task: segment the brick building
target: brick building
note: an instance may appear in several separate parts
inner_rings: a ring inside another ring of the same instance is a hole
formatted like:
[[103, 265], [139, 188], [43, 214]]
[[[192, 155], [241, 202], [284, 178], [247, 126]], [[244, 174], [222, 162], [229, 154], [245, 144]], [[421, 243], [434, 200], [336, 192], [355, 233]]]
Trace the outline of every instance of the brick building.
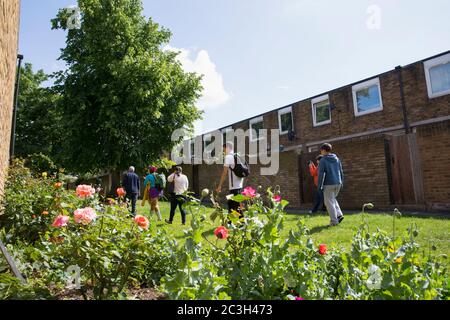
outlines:
[[[278, 174], [271, 176], [259, 176], [258, 165], [252, 165], [252, 174], [244, 184], [254, 186], [280, 186], [284, 197], [290, 201], [291, 208], [309, 208], [313, 199], [313, 182], [308, 172], [307, 163], [318, 155], [320, 145], [325, 142], [332, 143], [334, 151], [342, 160], [345, 177], [345, 185], [339, 197], [341, 206], [347, 209], [361, 208], [363, 203], [372, 202], [380, 209], [396, 207], [403, 209], [450, 212], [450, 51], [365, 79], [233, 124], [220, 130], [225, 133], [227, 129], [250, 128], [280, 129], [280, 168]], [[197, 193], [204, 187], [213, 188], [218, 181], [222, 169], [221, 165], [184, 165], [184, 170], [190, 180], [193, 191]]]
[[10, 137], [11, 131], [13, 104], [15, 79], [16, 75], [16, 67], [18, 44], [19, 13], [20, 9], [20, 4], [19, 0], [0, 0], [0, 91], [0, 196], [2, 196], [5, 177], [9, 159]]

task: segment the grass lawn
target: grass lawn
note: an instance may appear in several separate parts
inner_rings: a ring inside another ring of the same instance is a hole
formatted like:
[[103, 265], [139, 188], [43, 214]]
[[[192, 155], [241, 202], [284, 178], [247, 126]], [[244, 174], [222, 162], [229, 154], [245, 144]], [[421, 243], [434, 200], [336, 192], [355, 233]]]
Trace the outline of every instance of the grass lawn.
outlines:
[[[311, 215], [299, 214], [286, 214], [283, 234], [287, 236], [290, 230], [295, 227], [298, 219], [304, 219], [307, 226], [315, 243], [326, 243], [329, 249], [340, 247], [350, 248], [351, 240], [362, 220], [361, 214], [346, 214], [344, 210], [345, 219], [338, 227], [329, 228], [325, 227], [329, 224], [329, 219], [328, 215], [322, 214]], [[420, 217], [411, 217], [403, 216], [396, 220], [396, 235], [404, 234], [412, 223], [416, 224], [419, 230], [418, 241], [423, 249], [428, 253], [433, 243], [437, 249], [437, 253], [445, 253], [450, 257], [450, 218]], [[181, 216], [178, 209], [172, 225], [157, 221], [156, 216], [150, 216], [151, 223], [156, 224], [156, 228], [164, 228], [168, 231], [173, 233], [176, 239], [183, 243], [185, 237], [184, 230], [190, 228], [190, 216], [188, 212], [187, 217], [187, 223], [184, 227], [181, 223]], [[389, 214], [382, 214], [366, 213], [365, 218], [369, 225], [371, 231], [375, 231], [377, 227], [386, 232], [392, 233], [392, 216]], [[204, 231], [208, 231], [208, 240], [216, 242], [213, 232], [217, 225], [213, 225], [207, 214], [208, 218]], [[163, 219], [169, 217], [170, 204], [166, 202], [161, 202], [160, 206]], [[150, 208], [148, 202], [143, 208], [139, 200], [137, 207], [138, 213], [149, 217]], [[207, 213], [211, 213], [212, 209], [208, 208]], [[450, 258], [448, 261], [450, 265]]]

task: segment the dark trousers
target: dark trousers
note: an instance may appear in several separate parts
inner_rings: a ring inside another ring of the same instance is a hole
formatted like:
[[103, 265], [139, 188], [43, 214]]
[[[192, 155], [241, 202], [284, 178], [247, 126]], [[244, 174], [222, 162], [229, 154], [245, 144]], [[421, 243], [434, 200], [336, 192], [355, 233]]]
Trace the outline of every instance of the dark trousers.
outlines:
[[[239, 213], [241, 218], [243, 217], [243, 214], [240, 205], [240, 203], [232, 200], [228, 200], [227, 202], [228, 206], [228, 212], [230, 213], [234, 210], [238, 212]], [[237, 195], [241, 193], [241, 189], [232, 189], [234, 190], [230, 190], [230, 194]]]
[[318, 212], [319, 208], [322, 208], [322, 211], [326, 211], [324, 204], [324, 200], [323, 191], [321, 190], [316, 190], [314, 196], [314, 205], [311, 211], [314, 213]]
[[172, 221], [174, 217], [177, 206], [179, 207], [183, 225], [186, 221], [186, 212], [183, 207], [184, 202], [185, 204], [185, 200], [184, 196], [172, 194], [170, 198], [170, 205], [171, 203], [170, 210], [170, 216], [169, 220]]
[[127, 193], [126, 196], [131, 202], [131, 212], [134, 216], [136, 213], [136, 204], [138, 196], [138, 194], [136, 193]]

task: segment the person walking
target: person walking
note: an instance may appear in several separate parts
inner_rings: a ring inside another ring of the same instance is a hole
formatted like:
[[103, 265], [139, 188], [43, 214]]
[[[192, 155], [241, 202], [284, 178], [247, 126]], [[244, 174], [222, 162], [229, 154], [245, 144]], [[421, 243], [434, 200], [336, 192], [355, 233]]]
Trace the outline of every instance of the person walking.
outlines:
[[150, 207], [150, 214], [151, 216], [154, 212], [157, 216], [159, 221], [163, 220], [162, 219], [159, 206], [159, 198], [161, 195], [161, 190], [158, 189], [157, 182], [157, 168], [153, 166], [149, 166], [149, 173], [146, 177], [144, 181], [144, 189], [149, 183], [150, 185], [149, 191]]
[[186, 221], [186, 212], [183, 207], [184, 202], [185, 203], [186, 199], [184, 194], [188, 190], [189, 184], [188, 179], [186, 175], [182, 174], [182, 169], [180, 166], [176, 166], [174, 172], [168, 176], [167, 181], [173, 184], [173, 189], [170, 195], [170, 215], [169, 219], [165, 219], [166, 223], [172, 224], [175, 213], [177, 206], [179, 207], [182, 221], [182, 225], [185, 225]]
[[133, 216], [136, 215], [136, 204], [138, 196], [140, 192], [140, 181], [139, 177], [135, 172], [135, 168], [132, 166], [130, 166], [127, 173], [123, 176], [122, 182], [122, 186], [123, 186], [126, 192], [126, 198], [128, 198], [131, 202], [131, 213]]
[[322, 211], [326, 211], [325, 206], [323, 202], [323, 192], [318, 187], [318, 168], [320, 161], [323, 156], [319, 154], [316, 158], [316, 164], [314, 164], [311, 160], [309, 163], [309, 169], [310, 173], [313, 178], [314, 184], [316, 188], [314, 194], [314, 203], [313, 208], [308, 212], [311, 213], [317, 213], [320, 207], [322, 206]]
[[[237, 176], [233, 171], [235, 166], [234, 145], [232, 142], [228, 142], [222, 146], [225, 154], [224, 162], [224, 166], [218, 187], [216, 188], [216, 192], [219, 193], [221, 192], [222, 186], [225, 180], [228, 175], [229, 189], [229, 193], [232, 195], [237, 195], [241, 193], [243, 186], [244, 178]], [[230, 199], [227, 201], [228, 207], [228, 211], [230, 214], [233, 210], [239, 212], [241, 218], [243, 215], [243, 211], [242, 207], [240, 203]]]
[[337, 197], [343, 185], [344, 180], [344, 176], [341, 163], [339, 159], [335, 154], [331, 153], [332, 149], [332, 145], [328, 143], [324, 143], [320, 148], [320, 152], [323, 157], [320, 161], [318, 171], [318, 176], [319, 190], [323, 190], [324, 198], [324, 202], [330, 216], [330, 226], [335, 226], [340, 223], [341, 223], [344, 217], [337, 200]]

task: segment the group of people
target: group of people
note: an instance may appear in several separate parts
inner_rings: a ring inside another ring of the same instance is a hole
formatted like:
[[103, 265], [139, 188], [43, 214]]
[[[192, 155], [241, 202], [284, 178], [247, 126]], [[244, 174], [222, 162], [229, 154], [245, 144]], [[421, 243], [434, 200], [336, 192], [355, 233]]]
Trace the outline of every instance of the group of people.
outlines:
[[[181, 214], [183, 226], [186, 222], [186, 212], [183, 207], [184, 202], [186, 201], [185, 194], [189, 186], [189, 182], [187, 176], [182, 173], [182, 168], [179, 166], [175, 166], [172, 173], [167, 178], [170, 203], [170, 217], [164, 221], [170, 224], [172, 223], [177, 207], [179, 208]], [[150, 215], [155, 214], [161, 222], [162, 217], [159, 205], [159, 199], [163, 196], [166, 183], [164, 173], [158, 173], [158, 169], [154, 166], [149, 166], [147, 175], [144, 180], [144, 194], [142, 204], [143, 207], [147, 200], [150, 204]], [[135, 168], [130, 166], [127, 173], [123, 176], [122, 183], [126, 193], [126, 197], [131, 201], [131, 214], [136, 216], [136, 204], [140, 191], [140, 178], [135, 172]]]
[[[340, 223], [344, 218], [342, 211], [336, 198], [343, 186], [344, 176], [341, 163], [338, 157], [333, 153], [331, 144], [325, 142], [320, 149], [320, 154], [316, 159], [316, 164], [310, 162], [309, 165], [310, 172], [314, 179], [316, 190], [314, 200], [314, 206], [310, 212], [313, 213], [318, 211], [321, 205], [324, 205], [330, 216], [330, 226], [335, 226]], [[182, 205], [186, 202], [185, 194], [189, 186], [189, 182], [187, 176], [183, 174], [181, 166], [175, 166], [172, 173], [167, 178], [170, 203], [170, 218], [166, 219], [166, 223], [172, 224], [176, 209], [179, 208], [183, 226], [186, 222], [186, 212]], [[241, 193], [244, 185], [244, 178], [237, 175], [234, 170], [236, 165], [236, 160], [234, 152], [234, 146], [232, 142], [228, 142], [223, 145], [224, 156], [224, 164], [219, 183], [215, 191], [219, 194], [226, 179], [228, 179], [228, 193], [232, 195], [237, 195]], [[165, 176], [161, 173], [157, 173], [158, 169], [151, 165], [148, 169], [148, 175], [145, 177], [144, 184], [145, 191], [142, 205], [148, 200], [150, 203], [150, 213], [157, 216], [158, 220], [162, 220], [161, 214], [158, 202], [163, 195], [165, 184]], [[126, 192], [126, 197], [130, 199], [132, 215], [136, 215], [136, 204], [138, 196], [140, 193], [140, 180], [138, 176], [135, 172], [135, 168], [131, 166], [123, 178], [122, 184]], [[228, 199], [228, 212], [237, 211], [242, 218], [244, 210], [241, 203]]]

